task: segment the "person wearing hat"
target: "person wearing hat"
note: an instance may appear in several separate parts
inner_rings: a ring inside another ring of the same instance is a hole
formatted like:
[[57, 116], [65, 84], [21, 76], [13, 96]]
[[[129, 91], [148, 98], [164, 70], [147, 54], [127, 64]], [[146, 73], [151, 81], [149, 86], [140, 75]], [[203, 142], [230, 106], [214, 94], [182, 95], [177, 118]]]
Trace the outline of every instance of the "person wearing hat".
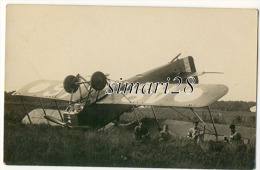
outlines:
[[134, 132], [134, 139], [139, 140], [143, 140], [148, 139], [150, 138], [150, 134], [148, 130], [143, 124], [141, 121], [138, 126], [135, 127]]
[[167, 124], [163, 126], [163, 130], [159, 133], [159, 141], [168, 141], [171, 137], [171, 135], [168, 131], [168, 125]]
[[230, 131], [230, 135], [229, 137], [225, 136], [224, 135], [224, 139], [227, 143], [228, 142], [234, 143], [234, 142], [238, 143], [242, 143], [242, 137], [240, 133], [236, 131], [236, 129], [235, 125], [231, 124], [229, 127]]
[[199, 143], [203, 134], [203, 130], [202, 132], [201, 129], [198, 127], [199, 123], [196, 119], [194, 122], [193, 120], [193, 123], [194, 127], [189, 129], [187, 136], [187, 139], [191, 140], [195, 142]]

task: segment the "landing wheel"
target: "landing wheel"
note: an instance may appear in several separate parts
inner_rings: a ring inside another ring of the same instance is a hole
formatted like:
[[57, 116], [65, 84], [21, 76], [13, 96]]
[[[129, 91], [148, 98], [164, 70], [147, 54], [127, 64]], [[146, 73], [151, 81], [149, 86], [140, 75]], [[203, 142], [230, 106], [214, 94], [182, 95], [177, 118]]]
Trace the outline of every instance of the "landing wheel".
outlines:
[[63, 85], [66, 92], [70, 93], [74, 93], [78, 90], [79, 86], [79, 85], [75, 83], [78, 82], [78, 78], [76, 76], [70, 75], [68, 76], [64, 79]]
[[92, 88], [93, 88], [97, 91], [103, 90], [105, 87], [107, 83], [107, 79], [105, 75], [101, 72], [97, 71], [99, 72], [96, 72], [92, 75], [91, 80], [91, 84]]

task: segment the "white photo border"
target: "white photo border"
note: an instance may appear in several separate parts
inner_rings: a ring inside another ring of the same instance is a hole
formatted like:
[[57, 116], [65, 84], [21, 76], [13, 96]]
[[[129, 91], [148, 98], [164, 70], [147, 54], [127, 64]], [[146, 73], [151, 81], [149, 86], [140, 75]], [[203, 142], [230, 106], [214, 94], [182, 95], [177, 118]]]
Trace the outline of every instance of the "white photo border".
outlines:
[[[4, 134], [4, 90], [5, 68], [5, 35], [6, 13], [6, 6], [9, 4], [23, 4], [62, 5], [83, 5], [106, 6], [141, 6], [146, 7], [150, 6], [155, 7], [181, 7], [204, 8], [239, 8], [258, 9], [258, 41], [259, 39], [259, 12], [260, 2], [257, 0], [251, 0], [247, 1], [241, 0], [1, 0], [0, 3], [0, 109], [1, 113], [0, 122], [0, 135], [1, 133], [0, 142], [0, 158], [1, 162], [0, 165], [0, 169], [6, 170], [19, 168], [26, 169], [34, 169], [36, 168], [40, 170], [45, 169], [53, 169], [57, 170], [62, 169], [87, 169], [93, 169], [92, 167], [67, 167], [57, 166], [59, 167], [51, 166], [8, 166], [4, 165], [3, 158], [3, 149], [4, 142], [3, 138]], [[260, 116], [257, 116], [257, 126], [256, 137], [257, 135], [256, 158], [255, 162], [256, 164], [256, 169], [260, 168], [259, 164], [259, 160], [260, 146], [260, 132], [259, 130]], [[260, 105], [258, 101], [259, 101], [258, 78], [259, 80], [259, 69], [257, 69], [257, 112]], [[95, 167], [95, 169], [105, 169], [100, 167]], [[107, 169], [115, 169], [115, 167], [104, 168]], [[126, 170], [134, 168], [123, 168]], [[258, 66], [260, 62], [257, 58]], [[258, 44], [258, 50], [259, 48], [259, 42]]]

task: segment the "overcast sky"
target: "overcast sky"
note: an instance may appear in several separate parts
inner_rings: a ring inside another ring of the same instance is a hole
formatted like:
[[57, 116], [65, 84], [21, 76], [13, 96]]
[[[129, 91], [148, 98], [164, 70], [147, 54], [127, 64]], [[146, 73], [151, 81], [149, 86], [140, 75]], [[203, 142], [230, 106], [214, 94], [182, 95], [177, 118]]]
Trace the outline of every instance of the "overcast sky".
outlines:
[[69, 74], [91, 75], [96, 71], [101, 71], [110, 74], [110, 78], [117, 79], [121, 77], [125, 79], [171, 61], [178, 53], [182, 53], [181, 57], [193, 56], [195, 61], [197, 71], [213, 71], [224, 72], [224, 74], [200, 76], [200, 83], [207, 84], [226, 84], [229, 88], [229, 92], [221, 100], [233, 100], [256, 101], [257, 40], [257, 10], [242, 9], [218, 9], [184, 8], [136, 7], [55, 6], [44, 5], [8, 5], [7, 10], [6, 36], [5, 91], [17, 90], [26, 84], [39, 79], [63, 80]]

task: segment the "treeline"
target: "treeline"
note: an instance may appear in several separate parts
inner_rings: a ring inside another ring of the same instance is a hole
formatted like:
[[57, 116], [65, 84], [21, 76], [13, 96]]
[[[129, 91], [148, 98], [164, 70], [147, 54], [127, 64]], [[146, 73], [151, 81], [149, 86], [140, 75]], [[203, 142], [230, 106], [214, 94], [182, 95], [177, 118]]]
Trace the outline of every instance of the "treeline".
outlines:
[[21, 102], [21, 100], [19, 96], [15, 96], [11, 95], [16, 91], [6, 92], [5, 90], [4, 94], [4, 98], [5, 102], [16, 102], [14, 103], [19, 102]]
[[[250, 108], [254, 106], [256, 106], [256, 102], [235, 101], [234, 101], [218, 101], [214, 103], [209, 107], [213, 110], [230, 111], [250, 111]], [[6, 92], [5, 90], [5, 102], [10, 103], [21, 103], [21, 100], [19, 96], [14, 96], [11, 94], [15, 92], [14, 91], [10, 92]], [[39, 99], [36, 99], [32, 97], [26, 97], [27, 96], [23, 97], [23, 99], [26, 104], [34, 103], [39, 104]], [[53, 100], [49, 99], [42, 99], [42, 102], [45, 103], [49, 103]], [[66, 104], [68, 103], [63, 101], [59, 101], [60, 104]]]
[[253, 101], [248, 102], [242, 101], [218, 101], [214, 103], [209, 107], [213, 110], [230, 111], [250, 111], [250, 108], [254, 106], [256, 106], [256, 102], [251, 102]]

